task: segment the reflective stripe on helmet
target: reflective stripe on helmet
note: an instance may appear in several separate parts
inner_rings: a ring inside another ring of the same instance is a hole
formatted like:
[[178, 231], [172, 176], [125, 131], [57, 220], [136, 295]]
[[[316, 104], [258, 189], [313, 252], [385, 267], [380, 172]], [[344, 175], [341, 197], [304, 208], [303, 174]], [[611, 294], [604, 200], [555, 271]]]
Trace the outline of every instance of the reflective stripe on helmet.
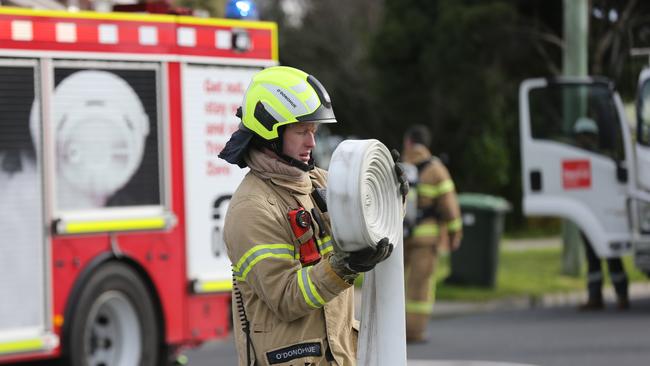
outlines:
[[[262, 84], [262, 86], [266, 88], [293, 116], [298, 116], [313, 112], [316, 108], [309, 110], [306, 104], [297, 97], [298, 93], [293, 92], [280, 86], [268, 84]], [[268, 103], [265, 103], [265, 107], [272, 108]], [[287, 120], [285, 119], [287, 118], [278, 120], [283, 122]], [[294, 87], [290, 89], [295, 90]]]

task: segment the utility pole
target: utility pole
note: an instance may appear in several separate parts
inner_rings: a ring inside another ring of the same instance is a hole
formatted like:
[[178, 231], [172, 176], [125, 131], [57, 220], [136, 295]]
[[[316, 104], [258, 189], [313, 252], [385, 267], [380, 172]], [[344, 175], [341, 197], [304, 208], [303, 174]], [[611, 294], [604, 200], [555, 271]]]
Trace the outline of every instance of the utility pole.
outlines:
[[[563, 37], [564, 41], [563, 64], [563, 74], [566, 76], [586, 76], [588, 73], [588, 46], [589, 12], [589, 0], [563, 0], [564, 13], [564, 18]], [[567, 275], [576, 277], [580, 275], [582, 264], [582, 253], [580, 232], [578, 227], [573, 222], [563, 219], [562, 226], [563, 249], [562, 262], [562, 272]], [[577, 109], [581, 106], [569, 106]]]

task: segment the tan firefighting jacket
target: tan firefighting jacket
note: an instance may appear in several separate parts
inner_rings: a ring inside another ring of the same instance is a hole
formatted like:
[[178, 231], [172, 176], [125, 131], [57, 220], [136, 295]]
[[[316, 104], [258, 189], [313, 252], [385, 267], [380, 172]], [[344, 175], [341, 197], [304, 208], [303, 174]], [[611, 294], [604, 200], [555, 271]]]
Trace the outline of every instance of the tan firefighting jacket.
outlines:
[[415, 166], [428, 162], [420, 171], [417, 186], [417, 206], [421, 216], [412, 232], [412, 236], [408, 243], [412, 245], [438, 245], [447, 240], [450, 248], [456, 248], [459, 244], [462, 237], [462, 224], [459, 205], [455, 191], [455, 187], [448, 171], [439, 159], [435, 158], [425, 146], [418, 144], [404, 152], [404, 161]]
[[[245, 177], [232, 198], [225, 221], [224, 237], [236, 280], [233, 296], [233, 321], [240, 366], [246, 364], [246, 337], [243, 332], [242, 309], [249, 323], [252, 346], [257, 365], [355, 365], [358, 332], [355, 328], [353, 288], [333, 271], [327, 259], [333, 250], [330, 233], [321, 234], [317, 224], [315, 232], [322, 259], [313, 266], [302, 266], [299, 257], [299, 239], [293, 234], [287, 214], [290, 210], [302, 207], [309, 211], [315, 206], [310, 195], [314, 186], [324, 187], [326, 183], [326, 171], [316, 168], [308, 174], [256, 150], [251, 150], [247, 160], [251, 170]], [[330, 353], [336, 361], [327, 361], [326, 352]], [[236, 304], [241, 295], [242, 305]], [[329, 218], [325, 215], [325, 219], [329, 228]]]

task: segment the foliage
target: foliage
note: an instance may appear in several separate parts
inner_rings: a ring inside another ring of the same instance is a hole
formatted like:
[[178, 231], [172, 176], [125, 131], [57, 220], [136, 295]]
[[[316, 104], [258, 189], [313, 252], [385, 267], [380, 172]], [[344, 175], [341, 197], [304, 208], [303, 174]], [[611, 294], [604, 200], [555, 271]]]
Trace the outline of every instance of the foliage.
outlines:
[[277, 0], [272, 0], [262, 9], [266, 19], [276, 21], [279, 27], [280, 51], [280, 63], [299, 68], [316, 76], [327, 89], [332, 99], [338, 122], [332, 132], [343, 135], [355, 135], [366, 136], [376, 118], [375, 108], [376, 104], [367, 86], [373, 71], [367, 64], [367, 46], [369, 37], [373, 34], [378, 22], [381, 3], [374, 0], [357, 0], [343, 4], [333, 1], [304, 0], [297, 2], [304, 12], [299, 20], [282, 10], [284, 2]]
[[[504, 196], [513, 203], [517, 214], [520, 206], [517, 97], [518, 84], [524, 77], [544, 69], [536, 57], [525, 32], [520, 32], [527, 20], [518, 11], [514, 3], [505, 1], [453, 1], [387, 0], [385, 17], [373, 43], [371, 58], [381, 77], [375, 80], [375, 89], [381, 104], [381, 116], [376, 131], [390, 130], [391, 134], [381, 137], [393, 145], [399, 145], [401, 133], [412, 123], [420, 123], [429, 126], [434, 137], [432, 149], [434, 153], [448, 157], [447, 164], [459, 190], [487, 193]], [[396, 9], [408, 9], [401, 12]]]

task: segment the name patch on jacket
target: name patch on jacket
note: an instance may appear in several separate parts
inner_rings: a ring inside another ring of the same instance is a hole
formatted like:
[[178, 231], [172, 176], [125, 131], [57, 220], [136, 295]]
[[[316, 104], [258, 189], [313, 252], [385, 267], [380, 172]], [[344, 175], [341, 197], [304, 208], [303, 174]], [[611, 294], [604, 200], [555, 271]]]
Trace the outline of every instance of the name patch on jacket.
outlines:
[[321, 344], [317, 342], [313, 342], [309, 343], [303, 343], [294, 345], [277, 350], [268, 352], [266, 354], [269, 364], [277, 364], [293, 360], [299, 358], [311, 356], [322, 356]]

